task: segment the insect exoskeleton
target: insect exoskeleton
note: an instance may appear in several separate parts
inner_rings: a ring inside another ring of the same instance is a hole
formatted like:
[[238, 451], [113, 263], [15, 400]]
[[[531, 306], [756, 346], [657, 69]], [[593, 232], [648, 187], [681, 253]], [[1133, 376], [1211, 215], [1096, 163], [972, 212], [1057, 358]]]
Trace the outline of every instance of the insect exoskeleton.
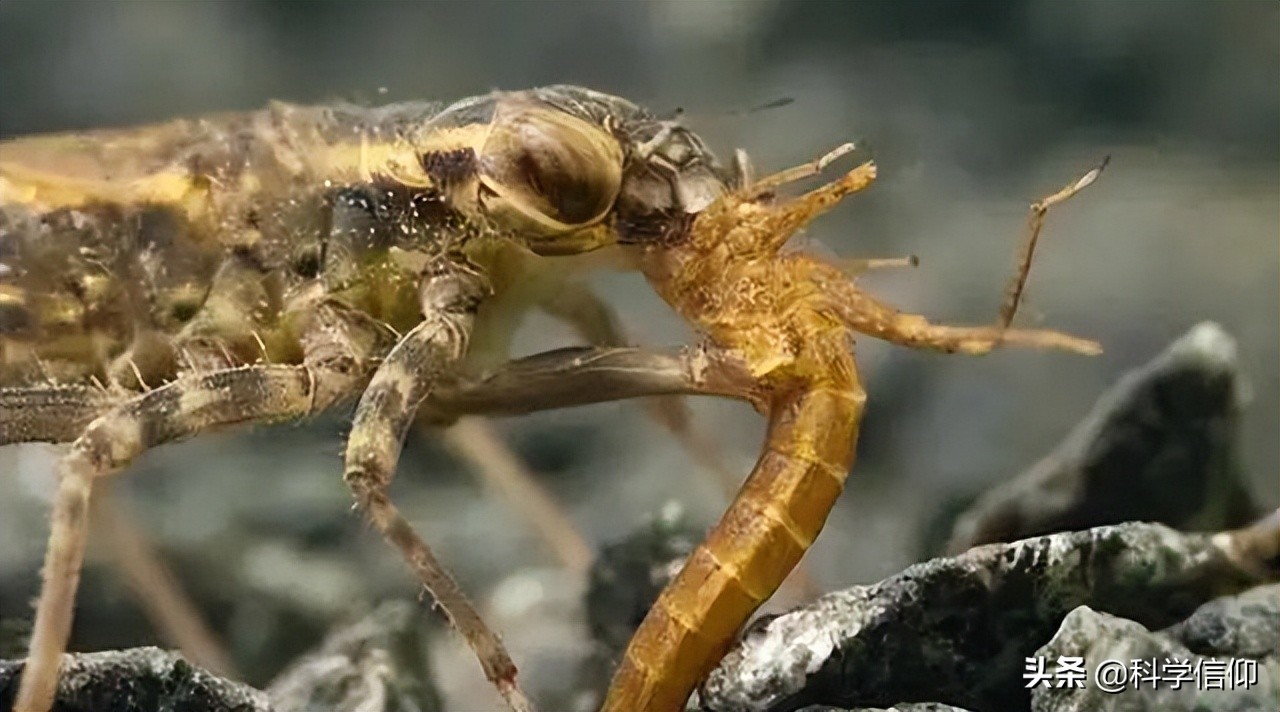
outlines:
[[71, 442], [59, 465], [46, 567], [28, 658], [15, 708], [21, 712], [46, 712], [53, 704], [60, 661], [70, 635], [78, 576], [88, 539], [90, 495], [95, 482], [128, 468], [134, 458], [153, 447], [225, 426], [300, 420], [344, 401], [358, 400], [344, 456], [343, 478], [367, 518], [399, 552], [475, 649], [482, 668], [515, 709], [527, 709], [506, 651], [387, 495], [405, 437], [420, 403], [487, 355], [502, 363], [516, 315], [539, 306], [601, 346], [626, 342], [605, 304], [568, 276], [564, 255], [674, 233], [725, 192], [729, 177], [697, 136], [620, 98], [567, 85], [515, 92], [497, 92], [447, 105], [411, 102], [378, 108], [273, 104], [264, 110], [123, 129], [23, 138], [0, 142], [0, 444], [36, 441]]
[[564, 86], [489, 95], [453, 104], [421, 128], [416, 144], [428, 181], [442, 191], [456, 210], [518, 232], [526, 244], [538, 254], [568, 254], [592, 249], [616, 242], [618, 229], [653, 217], [696, 213], [725, 191], [726, 174], [706, 147], [696, 136], [674, 122], [660, 120], [626, 100], [580, 88]]
[[[344, 104], [308, 106], [277, 102], [260, 111], [129, 128], [19, 138], [0, 145], [0, 384], [95, 379], [131, 390], [173, 379], [182, 365], [229, 362], [298, 360], [296, 313], [308, 312], [317, 299], [334, 300], [403, 332], [419, 319], [415, 282], [421, 265], [443, 252], [462, 252], [492, 277], [496, 291], [535, 281], [533, 271], [562, 273], [562, 264], [541, 266], [530, 254], [561, 255], [590, 251], [641, 233], [667, 229], [672, 217], [695, 213], [724, 191], [725, 172], [702, 142], [687, 130], [620, 98], [570, 85], [481, 95], [448, 105], [410, 102], [371, 109]], [[102, 282], [96, 289], [63, 289], [88, 279]], [[235, 297], [233, 307], [209, 305]], [[523, 293], [516, 308], [532, 306]]]

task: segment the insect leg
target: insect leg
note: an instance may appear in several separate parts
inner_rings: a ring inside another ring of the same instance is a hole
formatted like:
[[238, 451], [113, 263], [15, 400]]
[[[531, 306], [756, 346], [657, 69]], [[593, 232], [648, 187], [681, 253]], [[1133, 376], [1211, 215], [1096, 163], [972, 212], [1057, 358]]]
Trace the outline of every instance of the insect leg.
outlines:
[[90, 517], [93, 535], [100, 535], [110, 554], [112, 564], [162, 639], [181, 650], [184, 657], [193, 664], [225, 677], [238, 678], [239, 674], [230, 655], [147, 535], [135, 522], [130, 509], [112, 489], [110, 479], [95, 486], [91, 501]]
[[[793, 199], [771, 206], [754, 217], [753, 232], [760, 242], [759, 248], [774, 251], [781, 249], [793, 235], [820, 214], [832, 208], [847, 196], [867, 188], [875, 179], [878, 170], [873, 162], [865, 162], [839, 178]], [[791, 179], [784, 173], [765, 178], [750, 190], [749, 195], [759, 195], [759, 185], [771, 183], [781, 175], [781, 183]]]
[[344, 479], [367, 518], [402, 554], [453, 626], [462, 634], [475, 653], [488, 679], [494, 684], [514, 711], [533, 709], [515, 681], [516, 667], [498, 637], [490, 630], [466, 595], [391, 501], [387, 491], [393, 477], [404, 438], [419, 404], [445, 372], [460, 360], [466, 350], [477, 307], [490, 288], [482, 276], [446, 258], [431, 265], [423, 277], [421, 296], [424, 320], [400, 340], [374, 374], [358, 405], [345, 455]]
[[1101, 347], [1097, 342], [1052, 330], [1028, 329], [1007, 329], [998, 325], [964, 327], [933, 324], [924, 316], [901, 312], [876, 299], [847, 282], [838, 282], [831, 285], [829, 291], [837, 311], [849, 327], [865, 334], [907, 347], [953, 353], [976, 355], [986, 354], [1002, 345], [1065, 350], [1090, 355], [1101, 353]]
[[585, 575], [594, 557], [592, 547], [564, 509], [558, 504], [488, 419], [481, 417], [464, 417], [443, 432], [443, 444], [454, 456], [467, 463], [476, 470], [484, 485], [503, 499], [515, 513], [527, 519], [551, 552], [565, 569], [578, 575]]
[[41, 592], [29, 654], [15, 706], [16, 712], [47, 712], [54, 698], [60, 658], [66, 647], [70, 631], [75, 595], [87, 540], [89, 505], [94, 480], [121, 470], [146, 449], [160, 444], [189, 437], [212, 427], [247, 422], [263, 423], [305, 417], [319, 405], [316, 395], [326, 389], [319, 374], [304, 366], [251, 366], [220, 371], [200, 376], [187, 376], [120, 404], [91, 422], [58, 464], [59, 485], [55, 496]]
[[[610, 307], [585, 285], [575, 281], [566, 281], [558, 291], [544, 299], [541, 305], [546, 312], [564, 321], [574, 328], [585, 341], [594, 346], [626, 346], [628, 339], [616, 315]], [[715, 476], [721, 488], [730, 496], [737, 490], [740, 478], [732, 473], [725, 464], [725, 458], [715, 442], [694, 427], [687, 403], [679, 396], [664, 396], [645, 399], [644, 404], [649, 415], [670, 432], [701, 467]]]
[[479, 377], [458, 379], [443, 383], [420, 406], [434, 422], [446, 423], [462, 415], [519, 415], [545, 410], [657, 395], [710, 395], [745, 400], [763, 409], [763, 395], [744, 364], [700, 349], [689, 349], [673, 354], [630, 348], [573, 347], [550, 351], [511, 361]]
[[[93, 519], [105, 541], [115, 567], [125, 579], [143, 611], [156, 627], [160, 635], [182, 651], [191, 662], [221, 674], [229, 674], [234, 668], [225, 652], [155, 548], [124, 512], [116, 494], [109, 491], [96, 491], [92, 499]], [[0, 390], [0, 445], [22, 442], [49, 442], [60, 443], [73, 441], [95, 419], [127, 397], [122, 394], [85, 386], [51, 386], [38, 388]]]
[[0, 445], [29, 442], [46, 442], [59, 443], [72, 441], [96, 418], [121, 400], [121, 396], [112, 394], [104, 389], [82, 386], [54, 386], [0, 389]]
[[1026, 236], [1021, 247], [1015, 273], [1006, 286], [1004, 300], [1000, 308], [997, 326], [1002, 329], [1010, 326], [1018, 308], [1025, 286], [1040, 233], [1048, 210], [1055, 205], [1065, 201], [1095, 182], [1110, 160], [1108, 156], [1099, 165], [1074, 182], [1055, 193], [1032, 204], [1026, 227]]
[[750, 186], [750, 190], [747, 194], [747, 200], [753, 200], [758, 199], [766, 193], [784, 185], [802, 180], [819, 174], [823, 171], [832, 163], [855, 149], [855, 145], [851, 143], [844, 143], [816, 160], [771, 174], [754, 182]]
[[1107, 164], [1103, 163], [1060, 191], [1033, 204], [1027, 227], [1027, 236], [1020, 251], [1016, 273], [1005, 290], [1005, 296], [996, 325], [984, 327], [957, 327], [932, 324], [923, 316], [902, 313], [882, 303], [848, 283], [828, 284], [838, 309], [850, 327], [873, 336], [910, 347], [971, 354], [986, 354], [1003, 343], [1015, 345], [1068, 350], [1086, 354], [1098, 354], [1102, 348], [1095, 342], [1050, 330], [1018, 330], [1010, 328], [1023, 292], [1037, 241], [1049, 208], [1070, 198], [1093, 183]]
[[818, 215], [830, 210], [851, 194], [863, 190], [876, 180], [876, 164], [868, 161], [833, 181], [772, 208], [767, 214], [768, 231], [763, 236], [771, 248], [781, 248], [796, 231], [808, 224]]

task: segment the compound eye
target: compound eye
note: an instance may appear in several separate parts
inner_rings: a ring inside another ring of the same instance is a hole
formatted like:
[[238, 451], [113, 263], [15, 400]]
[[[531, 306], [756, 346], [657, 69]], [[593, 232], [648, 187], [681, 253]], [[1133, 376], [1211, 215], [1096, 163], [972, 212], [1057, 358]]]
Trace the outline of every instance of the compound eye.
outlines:
[[618, 141], [599, 127], [554, 109], [537, 106], [522, 106], [495, 120], [492, 133], [485, 143], [481, 158], [481, 181], [511, 208], [548, 228], [578, 228], [595, 222], [604, 216], [612, 206], [620, 190], [623, 158]]

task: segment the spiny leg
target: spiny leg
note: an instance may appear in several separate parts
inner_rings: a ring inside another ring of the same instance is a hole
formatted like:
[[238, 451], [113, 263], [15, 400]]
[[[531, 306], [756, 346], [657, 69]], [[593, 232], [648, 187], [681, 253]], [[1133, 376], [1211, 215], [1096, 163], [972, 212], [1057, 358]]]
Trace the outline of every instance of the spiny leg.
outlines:
[[[436, 420], [447, 421], [467, 413], [509, 415], [623, 399], [676, 394], [727, 397], [760, 404], [760, 394], [745, 366], [693, 348], [669, 355], [632, 348], [567, 348], [511, 361], [481, 377], [455, 380], [432, 394], [424, 406], [437, 413]], [[73, 414], [82, 419], [101, 411], [100, 403], [113, 402], [103, 391], [76, 387], [53, 388], [0, 391], [0, 413], [12, 412], [15, 417], [0, 419], [0, 424], [24, 423], [23, 427], [0, 430], [0, 443], [41, 440], [60, 442], [71, 438], [60, 434], [68, 420], [60, 414]], [[309, 330], [307, 359], [325, 371], [344, 372], [353, 370], [376, 339], [340, 310]], [[36, 413], [29, 406], [48, 403], [54, 415], [19, 421], [16, 415]], [[325, 390], [335, 394], [345, 388], [335, 383]], [[330, 398], [320, 394], [316, 409], [323, 407]], [[36, 422], [51, 424], [46, 428], [35, 427]], [[170, 384], [166, 389], [182, 388], [181, 384]], [[316, 310], [323, 316], [327, 308]]]
[[[134, 526], [110, 491], [98, 491], [92, 500], [94, 522], [98, 523], [113, 561], [126, 580], [144, 613], [150, 618], [160, 634], [181, 650], [190, 661], [215, 672], [230, 674], [235, 670], [228, 656], [187, 595], [143, 533]], [[23, 442], [71, 442], [95, 419], [127, 396], [88, 386], [44, 386], [38, 387], [0, 390], [0, 445]]]
[[[382, 349], [382, 331], [344, 306], [325, 302], [313, 308], [303, 328], [304, 366], [245, 366], [202, 375], [188, 374], [173, 382], [119, 404], [91, 422], [59, 465], [59, 490], [56, 496], [44, 574], [46, 582], [38, 605], [36, 629], [19, 694], [18, 712], [46, 712], [57, 683], [57, 662], [66, 645], [86, 535], [85, 512], [93, 478], [119, 470], [147, 447], [193, 435], [209, 427], [247, 422], [269, 422], [292, 419], [326, 409], [336, 401], [355, 393], [365, 380], [369, 355]], [[49, 389], [27, 393], [33, 397], [9, 399], [16, 406], [45, 403], [57, 414], [81, 416], [88, 408], [72, 389]], [[29, 416], [28, 423], [57, 422], [28, 411], [18, 411]], [[33, 436], [36, 428], [27, 424], [20, 432]], [[45, 436], [58, 435], [51, 427]]]
[[[137, 323], [130, 348], [113, 360], [106, 374], [113, 387], [142, 392], [174, 379], [179, 372], [206, 373], [267, 359], [267, 348], [258, 333], [267, 333], [269, 319], [279, 311], [277, 285], [253, 256], [252, 238], [243, 242], [244, 247], [226, 256], [214, 275], [207, 296], [179, 333], [169, 335], [147, 323]], [[110, 562], [161, 639], [178, 648], [190, 662], [220, 674], [235, 677], [235, 666], [218, 637], [142, 528], [135, 524], [120, 493], [111, 488], [97, 488], [93, 498], [93, 533], [103, 536]]]
[[702, 349], [687, 349], [673, 355], [634, 348], [572, 347], [550, 351], [511, 361], [479, 377], [454, 379], [440, 385], [421, 405], [435, 422], [448, 422], [462, 415], [520, 415], [544, 410], [633, 398], [671, 394], [719, 396], [749, 401], [759, 409], [764, 409], [764, 396], [745, 364]]
[[1004, 300], [1000, 308], [997, 326], [1004, 329], [1011, 325], [1023, 294], [1037, 243], [1046, 216], [1050, 208], [1067, 200], [1096, 181], [1109, 162], [1108, 156], [1099, 165], [1074, 182], [1055, 193], [1032, 204], [1028, 218], [1025, 238], [1021, 247], [1015, 273], [1006, 287]]
[[832, 285], [831, 293], [847, 325], [859, 331], [903, 346], [977, 355], [985, 354], [1004, 343], [1022, 346], [1068, 350], [1088, 355], [1101, 353], [1101, 346], [1093, 341], [1050, 330], [1019, 330], [1010, 328], [1022, 295], [1029, 272], [1035, 247], [1049, 209], [1073, 196], [1093, 183], [1106, 165], [1106, 161], [1057, 193], [1033, 204], [1028, 224], [1028, 233], [1021, 249], [1016, 272], [1005, 292], [997, 323], [993, 326], [961, 327], [932, 324], [924, 316], [902, 313], [877, 300], [848, 283]]
[[[590, 343], [620, 343], [622, 333], [610, 308], [573, 277], [577, 271], [560, 259], [550, 260], [513, 244], [496, 247], [486, 262], [501, 275], [519, 275], [518, 279], [500, 279], [497, 291], [485, 301], [472, 334], [463, 370], [471, 372], [507, 361], [512, 339], [522, 318], [535, 306], [571, 326]], [[555, 501], [514, 451], [500, 437], [495, 427], [481, 418], [449, 419], [432, 418], [431, 408], [423, 408], [418, 421], [424, 431], [445, 425], [441, 438], [446, 448], [469, 468], [486, 489], [505, 501], [513, 513], [525, 519], [552, 555], [569, 571], [584, 572], [592, 557], [591, 548], [568, 514]], [[415, 268], [419, 270], [429, 258], [424, 255]]]
[[1093, 356], [1101, 352], [1101, 347], [1097, 342], [1052, 330], [1030, 329], [1009, 329], [996, 325], [971, 327], [939, 325], [920, 315], [901, 312], [846, 282], [834, 282], [827, 289], [836, 309], [849, 327], [862, 333], [906, 347], [972, 355], [983, 355], [1002, 345], [1064, 350]]
[[51, 518], [51, 528], [33, 637], [15, 707], [16, 712], [47, 712], [52, 704], [57, 682], [59, 662], [69, 637], [75, 596], [86, 544], [90, 500], [94, 479], [119, 471], [145, 450], [165, 442], [186, 438], [214, 426], [248, 422], [265, 423], [302, 417], [312, 413], [321, 384], [318, 375], [304, 366], [250, 366], [182, 378], [119, 405], [90, 423], [58, 465], [58, 485]]
[[[125, 578], [144, 612], [160, 632], [193, 663], [222, 674], [232, 674], [234, 666], [217, 640], [154, 548], [109, 491], [95, 491], [92, 501], [92, 520], [99, 526], [115, 564]], [[91, 422], [127, 396], [102, 389], [84, 386], [45, 386], [0, 390], [0, 445], [24, 442], [71, 442]]]
[[[628, 339], [616, 315], [610, 307], [585, 285], [568, 280], [557, 292], [540, 303], [544, 310], [569, 324], [591, 345], [603, 347], [620, 347], [627, 344]], [[668, 430], [701, 468], [715, 476], [719, 486], [731, 497], [737, 491], [739, 479], [725, 464], [726, 458], [714, 441], [694, 427], [687, 403], [680, 397], [669, 396], [645, 399], [644, 404], [650, 417]]]
[[108, 392], [104, 389], [77, 385], [51, 385], [0, 389], [0, 445], [31, 442], [63, 443], [73, 441], [89, 423], [120, 402], [124, 396]]
[[[175, 378], [180, 358], [196, 371], [205, 372], [231, 368], [242, 362], [230, 350], [257, 356], [264, 355], [255, 331], [260, 326], [252, 315], [270, 313], [272, 300], [263, 285], [260, 268], [244, 254], [235, 253], [226, 260], [214, 278], [214, 289], [177, 339], [171, 339], [141, 323], [129, 349], [114, 360], [106, 371], [111, 387], [53, 386], [0, 390], [0, 443], [37, 441], [70, 442], [95, 418], [134, 394]], [[140, 607], [156, 626], [159, 634], [177, 645], [192, 662], [216, 671], [231, 671], [228, 658], [176, 578], [170, 574], [156, 551], [119, 510], [120, 505], [110, 499], [115, 495], [107, 490], [94, 495], [93, 508], [115, 565], [130, 586]]]
[[[439, 435], [445, 447], [474, 474], [487, 491], [505, 502], [512, 512], [525, 520], [550, 554], [568, 571], [584, 573], [593, 556], [590, 545], [564, 508], [560, 507], [518, 455], [505, 441], [492, 423], [481, 417], [451, 418]], [[499, 293], [485, 302], [485, 317], [477, 320], [485, 328], [472, 333], [467, 357], [468, 370], [506, 360], [516, 328], [531, 306], [540, 305], [550, 314], [573, 324], [580, 318], [589, 322], [611, 321], [612, 316], [601, 303], [604, 313], [579, 315], [576, 304], [565, 305], [572, 311], [568, 316], [559, 311], [561, 294], [580, 286], [567, 277], [564, 266], [524, 251], [510, 250], [508, 260], [522, 277], [511, 291]], [[432, 417], [431, 408], [423, 408], [419, 421], [424, 429], [434, 429], [442, 423]]]
[[532, 706], [515, 682], [516, 669], [507, 651], [457, 584], [389, 498], [387, 490], [394, 476], [404, 437], [420, 403], [446, 370], [458, 362], [465, 353], [477, 306], [489, 289], [483, 277], [451, 259], [442, 259], [429, 266], [430, 273], [423, 275], [421, 299], [424, 320], [396, 345], [376, 371], [358, 405], [346, 451], [344, 478], [369, 521], [400, 551], [448, 619], [473, 648], [488, 679], [495, 685], [514, 711], [532, 710]]

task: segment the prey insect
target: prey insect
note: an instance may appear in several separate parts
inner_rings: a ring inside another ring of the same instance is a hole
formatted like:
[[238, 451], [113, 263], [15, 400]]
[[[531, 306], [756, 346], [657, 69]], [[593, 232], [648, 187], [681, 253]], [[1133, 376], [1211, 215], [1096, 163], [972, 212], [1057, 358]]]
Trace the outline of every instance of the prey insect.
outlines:
[[[276, 104], [263, 111], [131, 129], [20, 139], [0, 144], [0, 441], [71, 442], [58, 465], [58, 486], [34, 631], [15, 710], [46, 712], [52, 704], [61, 654], [67, 645], [95, 481], [125, 468], [148, 448], [227, 425], [295, 420], [359, 397], [345, 456], [344, 478], [367, 518], [399, 551], [476, 652], [487, 675], [516, 710], [530, 707], [515, 682], [515, 668], [501, 644], [386, 495], [406, 431], [419, 405], [442, 381], [504, 356], [507, 334], [521, 311], [535, 305], [567, 319], [599, 343], [618, 338], [606, 311], [541, 259], [591, 251], [618, 242], [618, 231], [644, 215], [694, 212], [709, 204], [725, 187], [723, 174], [696, 136], [624, 100], [577, 87], [559, 86], [475, 97], [448, 106], [412, 103], [374, 109]], [[446, 421], [460, 413], [435, 409], [434, 416]]]
[[848, 272], [874, 263], [840, 266], [800, 252], [783, 252], [788, 240], [811, 220], [873, 182], [877, 167], [868, 161], [834, 181], [788, 201], [775, 196], [779, 187], [815, 175], [854, 147], [848, 143], [816, 161], [754, 181], [747, 180], [696, 215], [659, 219], [639, 249], [640, 268], [664, 300], [708, 338], [696, 357], [696, 378], [713, 392], [733, 393], [750, 401], [769, 421], [764, 451], [733, 503], [650, 610], [624, 653], [603, 706], [609, 712], [667, 712], [679, 710], [759, 604], [768, 599], [818, 536], [850, 470], [865, 400], [854, 357], [854, 334], [863, 334], [913, 348], [981, 356], [1002, 345], [1057, 349], [1084, 354], [1100, 353], [1098, 343], [1056, 331], [1011, 329], [1047, 209], [1092, 184], [1102, 166], [1032, 207], [1026, 240], [997, 321], [991, 326], [959, 327], [934, 324], [922, 316], [900, 312], [856, 287]]
[[864, 163], [836, 180], [793, 199], [778, 198], [777, 188], [817, 174], [852, 147], [844, 146], [813, 162], [753, 182], [743, 170], [732, 189], [696, 215], [651, 215], [640, 228], [627, 230], [640, 268], [661, 296], [707, 338], [700, 345], [669, 354], [633, 349], [574, 349], [522, 359], [477, 379], [450, 384], [437, 395], [446, 408], [516, 414], [547, 407], [658, 394], [695, 394], [744, 399], [770, 419], [764, 450], [736, 499], [650, 610], [622, 657], [602, 708], [608, 712], [677, 712], [726, 650], [736, 632], [762, 602], [768, 599], [818, 536], [850, 470], [865, 399], [854, 359], [853, 336], [863, 334], [913, 348], [980, 356], [1004, 345], [1098, 354], [1097, 342], [1050, 330], [1012, 328], [1046, 212], [1096, 181], [1103, 165], [1032, 206], [1024, 243], [994, 324], [964, 327], [935, 324], [918, 315], [900, 312], [857, 288], [849, 273], [902, 261], [872, 260], [841, 263], [783, 249], [792, 235], [845, 197], [870, 185], [877, 174], [873, 163]]
[[[439, 420], [470, 412], [513, 413], [611, 399], [675, 392], [745, 398], [771, 419], [764, 455], [724, 517], [655, 605], [622, 659], [604, 706], [606, 710], [678, 710], [754, 609], [773, 592], [820, 531], [851, 463], [864, 398], [850, 347], [855, 331], [915, 347], [980, 354], [1004, 344], [1095, 352], [1097, 344], [1055, 332], [1010, 329], [1044, 210], [1090, 183], [1096, 172], [1035, 208], [1024, 260], [995, 326], [946, 328], [892, 309], [858, 290], [841, 267], [781, 249], [795, 230], [875, 178], [870, 163], [796, 200], [778, 200], [775, 189], [818, 172], [841, 154], [754, 182], [743, 157], [724, 170], [695, 136], [622, 100], [570, 86], [469, 99], [447, 108], [407, 105], [375, 111], [278, 106], [263, 113], [78, 140], [36, 139], [0, 147], [2, 334], [0, 345], [0, 441], [76, 440], [61, 465], [45, 581], [18, 710], [46, 711], [67, 635], [93, 480], [121, 469], [143, 449], [221, 425], [300, 418], [362, 393], [346, 457], [345, 479], [371, 521], [402, 553], [475, 649], [487, 673], [515, 708], [525, 707], [510, 659], [385, 494], [406, 428], [419, 404]], [[478, 376], [466, 363], [477, 358], [470, 334], [502, 334], [531, 265], [527, 256], [582, 253], [621, 241], [662, 297], [708, 340], [675, 356], [627, 349], [570, 350], [522, 360]], [[48, 155], [82, 178], [86, 162], [102, 172], [90, 180], [70, 180], [39, 165]]]

